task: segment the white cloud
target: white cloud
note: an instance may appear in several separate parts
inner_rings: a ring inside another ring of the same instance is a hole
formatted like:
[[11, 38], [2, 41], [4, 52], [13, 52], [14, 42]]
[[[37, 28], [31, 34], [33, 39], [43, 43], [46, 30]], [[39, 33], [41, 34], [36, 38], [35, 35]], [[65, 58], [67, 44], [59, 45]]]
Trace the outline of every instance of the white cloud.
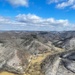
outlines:
[[18, 27], [23, 27], [24, 29], [24, 26], [26, 30], [26, 27], [30, 30], [31, 27], [31, 30], [37, 29], [38, 27], [38, 30], [41, 29], [39, 30], [43, 29], [41, 30], [45, 29], [48, 30], [46, 29], [50, 30], [48, 29], [55, 30], [62, 29], [63, 31], [63, 29], [68, 27], [72, 28], [70, 27], [75, 25], [71, 24], [66, 18], [65, 20], [61, 19], [57, 20], [53, 18], [44, 18], [37, 16], [33, 14], [26, 14], [28, 15], [24, 14], [20, 14], [16, 16], [15, 20], [13, 20], [0, 16], [0, 26], [6, 26], [4, 25], [8, 26], [8, 25], [12, 27], [13, 25], [13, 29], [15, 25], [16, 29]]
[[57, 8], [64, 9], [62, 8], [70, 7], [71, 8], [75, 8], [75, 0], [48, 0], [52, 3], [55, 3]]
[[65, 2], [59, 3], [57, 6], [57, 8], [64, 8], [70, 6], [71, 7], [75, 4], [75, 0], [68, 0]]
[[47, 2], [48, 4], [55, 3], [59, 2], [59, 0], [47, 0]]
[[19, 22], [11, 20], [11, 19], [0, 16], [0, 25], [26, 25], [23, 23]]
[[[47, 2], [48, 4], [51, 4], [51, 3], [59, 3], [59, 2], [63, 2], [64, 0], [47, 0]], [[66, 1], [66, 0], [65, 0]]]
[[69, 25], [69, 21], [67, 20], [61, 20], [63, 19], [59, 20], [55, 20], [54, 18], [49, 18], [45, 19], [40, 17], [33, 14], [26, 14], [28, 15], [24, 14], [20, 14], [16, 16], [17, 21], [24, 23], [28, 23], [26, 24], [31, 25], [44, 26], [68, 26]]
[[0, 16], [0, 26], [2, 24], [6, 24], [10, 23], [9, 19], [7, 18], [3, 18], [5, 17]]
[[28, 0], [6, 0], [11, 4], [17, 6], [26, 6], [27, 8], [28, 4]]
[[71, 8], [75, 9], [75, 3]]

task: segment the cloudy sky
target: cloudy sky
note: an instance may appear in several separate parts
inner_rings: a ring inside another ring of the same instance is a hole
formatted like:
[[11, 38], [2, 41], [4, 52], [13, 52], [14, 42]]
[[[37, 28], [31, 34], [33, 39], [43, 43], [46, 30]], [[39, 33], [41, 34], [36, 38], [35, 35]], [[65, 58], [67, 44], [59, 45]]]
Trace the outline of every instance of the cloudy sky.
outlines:
[[75, 0], [0, 0], [0, 30], [19, 30], [34, 31], [58, 31], [71, 30], [75, 30]]

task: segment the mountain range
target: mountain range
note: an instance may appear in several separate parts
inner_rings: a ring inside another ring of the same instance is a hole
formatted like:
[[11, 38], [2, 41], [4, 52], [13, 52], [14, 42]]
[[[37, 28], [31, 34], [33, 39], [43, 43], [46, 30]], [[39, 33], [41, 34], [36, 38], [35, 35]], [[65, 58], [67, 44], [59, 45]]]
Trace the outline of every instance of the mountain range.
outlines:
[[[3, 72], [11, 73], [15, 75], [17, 74], [20, 75], [24, 75], [22, 74], [27, 75], [75, 75], [75, 31], [63, 31], [59, 32], [55, 31], [46, 32], [42, 31], [34, 31], [36, 32], [32, 31], [1, 31], [0, 34], [0, 69], [1, 73], [0, 75], [2, 75]], [[10, 73], [9, 75], [11, 75]]]

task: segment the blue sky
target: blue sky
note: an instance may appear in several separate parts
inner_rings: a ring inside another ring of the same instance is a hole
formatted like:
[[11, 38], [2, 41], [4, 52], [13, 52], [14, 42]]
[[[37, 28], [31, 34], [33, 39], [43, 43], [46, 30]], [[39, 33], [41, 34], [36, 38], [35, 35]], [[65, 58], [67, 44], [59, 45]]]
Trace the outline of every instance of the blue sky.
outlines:
[[0, 30], [25, 30], [29, 31], [27, 30], [31, 31], [29, 30], [36, 31], [56, 31], [71, 30], [75, 30], [75, 15], [74, 17], [75, 11], [75, 0], [0, 0]]

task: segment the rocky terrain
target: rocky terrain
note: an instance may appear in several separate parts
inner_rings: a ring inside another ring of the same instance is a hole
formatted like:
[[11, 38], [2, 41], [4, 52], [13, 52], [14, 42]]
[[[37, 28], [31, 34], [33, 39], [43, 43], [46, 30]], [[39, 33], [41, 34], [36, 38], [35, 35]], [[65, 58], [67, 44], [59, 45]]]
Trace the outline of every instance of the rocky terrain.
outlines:
[[0, 75], [75, 75], [75, 31], [71, 31], [57, 32], [53, 31], [49, 32], [43, 32], [39, 31], [35, 32], [31, 31], [33, 32], [23, 31], [3, 31], [1, 32], [0, 33]]

